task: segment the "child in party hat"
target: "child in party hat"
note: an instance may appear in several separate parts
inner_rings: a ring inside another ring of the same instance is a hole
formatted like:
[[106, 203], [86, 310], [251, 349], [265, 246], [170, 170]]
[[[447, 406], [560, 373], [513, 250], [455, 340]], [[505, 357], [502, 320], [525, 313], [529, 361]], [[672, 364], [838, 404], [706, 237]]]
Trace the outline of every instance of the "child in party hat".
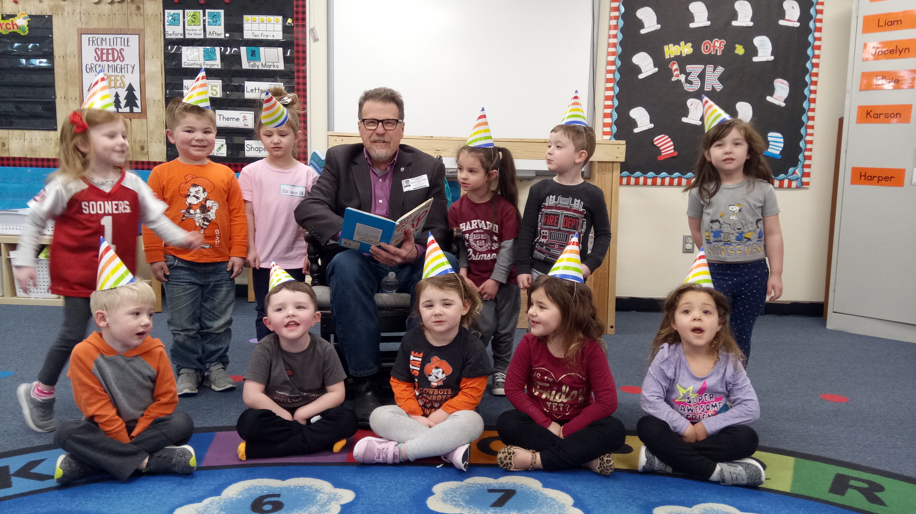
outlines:
[[598, 318], [590, 289], [584, 284], [578, 235], [573, 234], [570, 241], [547, 275], [539, 277], [530, 288], [528, 315], [531, 328], [518, 344], [507, 374], [506, 394], [515, 409], [502, 413], [497, 420], [498, 437], [508, 445], [497, 454], [497, 463], [506, 471], [571, 469], [585, 467], [605, 477], [615, 470], [612, 453], [625, 444], [624, 424], [611, 415], [617, 410], [617, 393], [602, 337], [605, 328]]
[[[753, 326], [767, 299], [776, 300], [782, 295], [783, 240], [779, 219], [779, 210], [771, 171], [763, 155], [766, 146], [760, 134], [750, 125], [740, 119], [733, 119], [711, 100], [703, 96], [705, 132], [701, 145], [699, 159], [694, 170], [694, 179], [684, 190], [689, 192], [687, 214], [689, 228], [694, 241], [704, 250], [712, 283], [731, 300], [733, 315], [729, 320], [732, 333], [744, 355], [749, 358]], [[757, 231], [757, 222], [762, 218], [763, 230]]]
[[391, 375], [391, 383], [397, 405], [377, 407], [370, 415], [370, 426], [379, 437], [366, 437], [357, 442], [353, 451], [354, 460], [370, 464], [393, 464], [438, 456], [461, 470], [467, 470], [470, 453], [470, 444], [481, 436], [484, 426], [482, 418], [475, 410], [482, 398], [491, 371], [488, 357], [481, 341], [468, 330], [478, 316], [481, 306], [480, 295], [455, 272], [430, 233], [425, 257], [424, 278], [417, 284], [414, 314], [422, 320], [421, 326], [408, 331], [402, 341]]
[[166, 110], [167, 139], [177, 148], [178, 158], [153, 168], [148, 180], [149, 186], [168, 206], [165, 214], [179, 226], [202, 234], [205, 241], [201, 250], [191, 252], [165, 245], [159, 237], [148, 230], [143, 231], [145, 250], [154, 278], [162, 283], [168, 298], [169, 327], [174, 339], [169, 354], [176, 369], [178, 394], [182, 396], [197, 394], [199, 384], [207, 385], [216, 391], [233, 390], [235, 385], [227, 370], [235, 287], [234, 279], [243, 271], [248, 248], [248, 226], [240, 187], [233, 171], [225, 165], [212, 162], [209, 157], [214, 148], [216, 132], [215, 114], [210, 108], [205, 71], [201, 70], [186, 97], [173, 99]]
[[128, 170], [129, 141], [126, 121], [115, 110], [104, 73], [100, 73], [93, 82], [82, 107], [72, 112], [61, 124], [59, 159], [60, 168], [49, 176], [45, 187], [29, 203], [29, 211], [13, 263], [17, 280], [23, 290], [28, 291], [37, 281], [35, 258], [39, 251], [39, 237], [48, 220], [56, 220], [50, 262], [51, 292], [64, 297], [63, 321], [56, 339], [49, 348], [36, 382], [20, 384], [17, 394], [27, 425], [35, 431], [48, 432], [58, 427], [54, 415], [55, 387], [75, 345], [81, 341], [92, 316], [89, 299], [96, 286], [95, 266], [98, 254], [97, 240], [103, 236], [121, 252], [121, 257], [129, 270], [136, 270], [137, 227], [140, 222], [175, 247], [198, 248], [203, 242], [199, 234], [190, 234], [175, 225], [163, 213], [166, 207], [153, 193], [144, 181]]
[[520, 219], [515, 163], [510, 150], [494, 145], [485, 111], [482, 109], [466, 145], [457, 153], [458, 181], [465, 193], [450, 206], [448, 216], [449, 226], [462, 232], [458, 258], [460, 274], [468, 279], [481, 295], [484, 304], [475, 327], [485, 345], [492, 341], [494, 368], [491, 389], [493, 395], [504, 396], [505, 374], [511, 359], [520, 303], [520, 295], [513, 260], [513, 245], [518, 234]]
[[61, 485], [105, 472], [123, 482], [136, 471], [153, 473], [190, 474], [197, 466], [194, 449], [187, 444], [193, 432], [193, 422], [185, 412], [175, 412], [178, 402], [175, 381], [167, 354], [161, 341], [150, 337], [156, 297], [148, 283], [136, 280], [106, 240], [101, 237], [98, 254], [97, 290], [92, 293], [90, 299], [94, 320], [99, 329], [74, 348], [68, 373], [72, 383], [74, 398], [85, 419], [62, 422], [55, 435], [54, 442], [67, 452], [58, 458], [54, 478]]
[[576, 91], [562, 123], [551, 130], [546, 158], [548, 169], [557, 175], [551, 180], [543, 180], [531, 186], [515, 247], [515, 259], [520, 289], [527, 289], [535, 278], [549, 271], [574, 232], [582, 236], [582, 272], [585, 279], [601, 265], [609, 247], [611, 239], [610, 222], [604, 195], [598, 187], [583, 180], [580, 172], [594, 152], [596, 145], [595, 132], [586, 123], [584, 110]]
[[269, 289], [268, 284], [270, 273], [267, 263], [276, 262], [297, 280], [302, 281], [309, 268], [304, 229], [295, 222], [294, 211], [318, 180], [318, 173], [310, 166], [297, 160], [295, 156], [296, 145], [300, 138], [300, 102], [296, 94], [290, 94], [280, 85], [262, 93], [263, 107], [256, 128], [256, 133], [268, 153], [267, 157], [242, 168], [239, 180], [247, 217], [248, 235], [248, 247], [246, 263], [252, 270], [256, 307], [255, 324], [257, 339], [261, 340], [271, 332], [263, 322], [265, 315], [264, 299]]
[[356, 417], [352, 410], [343, 408], [346, 375], [334, 347], [318, 335], [308, 332], [320, 320], [315, 293], [309, 285], [296, 280], [275, 262], [270, 262], [270, 289], [266, 296], [264, 323], [272, 332], [260, 341], [253, 353], [246, 371], [243, 398], [248, 409], [241, 414], [237, 423], [237, 431], [243, 440], [238, 449], [239, 459], [270, 458], [309, 454], [330, 449], [338, 453], [357, 430]]

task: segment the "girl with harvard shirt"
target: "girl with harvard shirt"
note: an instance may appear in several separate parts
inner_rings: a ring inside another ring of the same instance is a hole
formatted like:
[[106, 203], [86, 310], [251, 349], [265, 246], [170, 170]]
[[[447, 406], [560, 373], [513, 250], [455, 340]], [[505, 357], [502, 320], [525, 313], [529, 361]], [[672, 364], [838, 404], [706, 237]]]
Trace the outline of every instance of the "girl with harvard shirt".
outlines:
[[157, 199], [143, 180], [123, 169], [127, 163], [129, 147], [127, 124], [113, 109], [83, 108], [75, 111], [63, 122], [60, 135], [59, 170], [50, 175], [44, 189], [29, 202], [29, 213], [18, 246], [18, 256], [13, 262], [16, 278], [24, 292], [37, 282], [35, 260], [39, 247], [39, 236], [49, 218], [56, 220], [50, 254], [51, 291], [64, 297], [64, 317], [58, 336], [49, 349], [36, 382], [20, 384], [17, 394], [27, 425], [36, 432], [54, 431], [59, 425], [53, 414], [55, 384], [75, 345], [83, 339], [88, 322], [92, 319], [89, 297], [95, 289], [100, 237], [105, 237], [131, 272], [136, 274], [136, 251], [139, 222], [144, 223], [171, 244], [188, 248], [198, 248], [204, 241], [200, 234], [186, 232], [171, 222], [164, 214], [166, 205]]

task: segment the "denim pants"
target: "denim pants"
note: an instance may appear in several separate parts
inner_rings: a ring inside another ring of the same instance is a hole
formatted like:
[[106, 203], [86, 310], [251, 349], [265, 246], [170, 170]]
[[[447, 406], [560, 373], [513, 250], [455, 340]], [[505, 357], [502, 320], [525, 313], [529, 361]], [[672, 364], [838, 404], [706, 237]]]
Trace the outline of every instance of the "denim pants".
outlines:
[[491, 300], [484, 300], [479, 318], [476, 325], [480, 333], [480, 337], [485, 346], [489, 344], [492, 336], [492, 350], [494, 365], [494, 373], [506, 373], [512, 356], [515, 333], [518, 322], [521, 301], [519, 288], [517, 284], [500, 284], [496, 296]]
[[188, 368], [203, 372], [213, 363], [221, 363], [228, 368], [228, 352], [232, 335], [231, 328], [235, 291], [235, 283], [227, 269], [227, 262], [200, 263], [184, 260], [168, 254], [164, 258], [169, 270], [168, 281], [163, 284], [166, 295], [166, 303], [169, 314], [168, 325], [173, 337], [170, 354], [171, 362], [176, 369]]
[[765, 259], [743, 263], [721, 263], [709, 262], [710, 273], [715, 289], [728, 297], [731, 307], [729, 325], [733, 336], [737, 344], [748, 360], [744, 361], [745, 368], [749, 359], [751, 348], [751, 338], [754, 325], [758, 317], [762, 313], [766, 300], [766, 288], [769, 276], [769, 270]]
[[[256, 305], [256, 317], [255, 321], [256, 335], [258, 341], [274, 332], [265, 326], [263, 319], [266, 315], [265, 310], [264, 300], [270, 289], [269, 287], [270, 267], [262, 265], [259, 269], [252, 269], [252, 279]], [[284, 269], [288, 273], [296, 280], [301, 282], [305, 280], [305, 275], [303, 269], [299, 268]]]
[[[390, 272], [394, 271], [399, 284], [397, 292], [411, 294], [411, 306], [415, 303], [415, 287], [422, 277], [424, 258], [418, 258], [415, 262], [392, 267], [379, 263], [373, 258], [355, 250], [346, 250], [333, 257], [327, 270], [331, 307], [334, 317], [337, 338], [347, 360], [350, 376], [365, 377], [373, 375], [381, 369], [381, 358], [380, 349], [381, 337], [377, 305], [373, 296], [380, 291], [380, 281]], [[445, 252], [445, 256], [454, 269], [458, 269], [456, 259], [452, 254]]]

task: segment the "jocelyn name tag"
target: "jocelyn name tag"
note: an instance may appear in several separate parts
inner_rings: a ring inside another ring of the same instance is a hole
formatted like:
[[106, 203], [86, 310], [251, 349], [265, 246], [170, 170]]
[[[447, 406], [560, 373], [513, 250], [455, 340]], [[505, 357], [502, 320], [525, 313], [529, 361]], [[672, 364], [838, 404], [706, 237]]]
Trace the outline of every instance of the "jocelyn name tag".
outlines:
[[402, 180], [402, 185], [404, 193], [405, 192], [427, 188], [429, 187], [429, 182], [427, 176], [423, 174], [423, 176], [406, 179]]

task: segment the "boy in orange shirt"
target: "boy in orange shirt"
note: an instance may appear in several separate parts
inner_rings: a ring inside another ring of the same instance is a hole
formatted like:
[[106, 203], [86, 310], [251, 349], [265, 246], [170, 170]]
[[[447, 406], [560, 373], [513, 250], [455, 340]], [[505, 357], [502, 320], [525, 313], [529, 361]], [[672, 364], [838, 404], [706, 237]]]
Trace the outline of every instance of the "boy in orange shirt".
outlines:
[[195, 395], [200, 384], [209, 385], [215, 392], [234, 389], [235, 383], [226, 371], [231, 334], [232, 313], [235, 294], [235, 279], [242, 271], [247, 253], [247, 220], [239, 183], [231, 169], [208, 159], [215, 146], [216, 122], [208, 98], [195, 104], [186, 99], [172, 99], [166, 111], [167, 137], [177, 147], [179, 158], [153, 168], [148, 183], [153, 192], [169, 206], [165, 213], [173, 222], [189, 231], [197, 230], [205, 237], [203, 249], [192, 251], [164, 245], [160, 238], [144, 227], [143, 234], [146, 256], [155, 278], [164, 284], [169, 314], [168, 324], [173, 337], [170, 358], [177, 372], [178, 396]]

